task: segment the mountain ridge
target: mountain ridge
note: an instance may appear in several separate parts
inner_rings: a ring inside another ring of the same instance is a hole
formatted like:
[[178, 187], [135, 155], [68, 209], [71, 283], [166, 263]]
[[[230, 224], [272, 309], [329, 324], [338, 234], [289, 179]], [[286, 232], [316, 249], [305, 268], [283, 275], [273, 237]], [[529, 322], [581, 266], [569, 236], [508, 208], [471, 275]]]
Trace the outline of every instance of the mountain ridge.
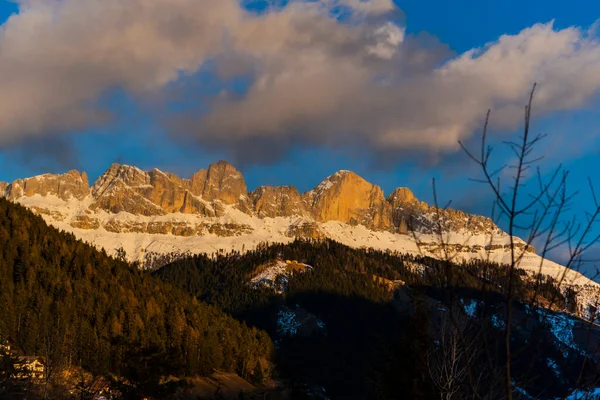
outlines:
[[[192, 175], [189, 179], [155, 169], [144, 171], [134, 166], [122, 164], [113, 164], [90, 186], [86, 173], [73, 170], [63, 174], [47, 174], [16, 180], [11, 183], [0, 182], [0, 195], [14, 201], [39, 195], [43, 197], [53, 195], [67, 202], [73, 197], [81, 201], [90, 195], [93, 199], [92, 209], [101, 209], [114, 214], [125, 212], [136, 215], [157, 216], [173, 213], [198, 214], [210, 217], [222, 215], [224, 206], [232, 205], [243, 212], [263, 218], [273, 217], [310, 216], [318, 222], [337, 221], [354, 224], [361, 224], [374, 229], [399, 229], [402, 222], [400, 217], [392, 217], [394, 209], [420, 203], [411, 190], [405, 187], [398, 187], [386, 198], [382, 189], [351, 171], [341, 170], [329, 176], [313, 189], [301, 193], [293, 185], [283, 186], [261, 186], [252, 191], [248, 191], [242, 174], [226, 161], [218, 161]], [[471, 215], [453, 210], [481, 220], [487, 217]], [[422, 208], [430, 207], [422, 202]]]

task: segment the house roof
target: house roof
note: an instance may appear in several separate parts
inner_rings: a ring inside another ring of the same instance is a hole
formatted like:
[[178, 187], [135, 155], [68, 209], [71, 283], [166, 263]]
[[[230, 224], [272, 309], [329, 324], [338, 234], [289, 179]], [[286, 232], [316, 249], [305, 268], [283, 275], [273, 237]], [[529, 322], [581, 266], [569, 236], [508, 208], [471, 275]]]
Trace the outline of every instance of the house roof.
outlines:
[[44, 363], [44, 359], [38, 356], [22, 356], [18, 358], [22, 361], [32, 363], [36, 361], [39, 361], [40, 363]]

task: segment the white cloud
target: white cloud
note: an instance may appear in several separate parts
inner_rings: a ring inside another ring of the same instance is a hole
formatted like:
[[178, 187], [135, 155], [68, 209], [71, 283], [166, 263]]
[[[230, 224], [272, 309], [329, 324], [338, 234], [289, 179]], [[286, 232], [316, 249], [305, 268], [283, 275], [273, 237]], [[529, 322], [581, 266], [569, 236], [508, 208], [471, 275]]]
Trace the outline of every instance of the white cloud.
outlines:
[[392, 59], [398, 50], [398, 47], [401, 45], [405, 38], [405, 30], [390, 22], [389, 22], [375, 29], [373, 33], [374, 40], [374, 44], [367, 48], [368, 53], [384, 59]]
[[[184, 121], [185, 132], [194, 132], [200, 142], [244, 151], [249, 143], [270, 143], [281, 150], [295, 143], [338, 146], [364, 146], [375, 151], [418, 150], [445, 152], [456, 150], [457, 140], [470, 138], [488, 107], [494, 109], [493, 122], [497, 127], [512, 127], [520, 122], [527, 95], [534, 81], [540, 84], [535, 106], [540, 113], [579, 107], [600, 91], [600, 46], [596, 33], [579, 28], [555, 29], [552, 23], [540, 24], [440, 63], [447, 50], [441, 46], [421, 46], [418, 38], [406, 37], [404, 28], [383, 17], [397, 10], [391, 0], [324, 0], [317, 2], [292, 1], [288, 6], [258, 14], [248, 13], [236, 0], [48, 0], [22, 0], [20, 13], [10, 18], [0, 30], [0, 146], [41, 135], [75, 130], [106, 121], [107, 114], [96, 101], [111, 88], [122, 88], [135, 96], [160, 94], [166, 86], [186, 75], [193, 75], [208, 61], [215, 61], [216, 72], [226, 79], [239, 75], [252, 76], [252, 83], [245, 94], [223, 93], [198, 107], [211, 110], [204, 116]], [[340, 21], [330, 11], [339, 4], [355, 10], [349, 21]]]
[[[291, 48], [283, 48], [273, 58], [281, 58], [278, 69], [268, 68], [272, 58], [263, 58], [257, 81], [243, 98], [219, 99], [210, 114], [200, 124], [204, 137], [216, 135], [213, 139], [223, 143], [264, 139], [330, 144], [334, 142], [357, 145], [364, 144], [375, 150], [420, 150], [444, 152], [457, 150], [459, 140], [466, 140], [480, 127], [487, 108], [492, 109], [494, 127], [513, 128], [522, 121], [524, 106], [534, 81], [539, 84], [535, 105], [536, 112], [543, 113], [579, 107], [600, 91], [600, 45], [596, 36], [579, 28], [555, 30], [552, 23], [538, 24], [515, 35], [502, 37], [497, 41], [458, 56], [437, 67], [409, 69], [410, 63], [422, 56], [425, 49], [410, 53], [403, 51], [404, 38], [392, 43], [388, 37], [365, 47], [367, 55], [377, 55], [379, 60], [368, 60], [362, 52], [337, 52], [317, 46], [310, 46], [297, 53], [287, 52]], [[385, 29], [380, 26], [370, 32], [381, 40], [377, 33]], [[398, 47], [396, 51], [386, 52], [391, 43]], [[365, 37], [358, 35], [356, 40], [363, 41]]]

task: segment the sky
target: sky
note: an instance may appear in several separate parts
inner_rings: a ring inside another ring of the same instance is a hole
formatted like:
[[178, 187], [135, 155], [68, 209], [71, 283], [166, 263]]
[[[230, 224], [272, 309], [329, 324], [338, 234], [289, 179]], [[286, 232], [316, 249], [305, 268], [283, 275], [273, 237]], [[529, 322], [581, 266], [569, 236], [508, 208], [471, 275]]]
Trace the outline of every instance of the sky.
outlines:
[[432, 203], [432, 181], [435, 177], [439, 202], [471, 212], [490, 215], [491, 191], [468, 178], [480, 178], [480, 172], [461, 150], [458, 141], [476, 147], [487, 110], [491, 110], [490, 139], [497, 144], [493, 159], [499, 166], [515, 159], [503, 142], [518, 136], [522, 130], [523, 110], [534, 82], [538, 84], [534, 101], [532, 132], [548, 135], [536, 149], [544, 178], [560, 163], [570, 171], [570, 188], [582, 191], [573, 203], [573, 212], [592, 207], [588, 178], [600, 189], [600, 111], [600, 2], [589, 0], [472, 1], [308, 0], [281, 1], [195, 0], [25, 0], [0, 2], [0, 181], [75, 169], [87, 171], [92, 181], [114, 162], [150, 169], [156, 167], [185, 177], [219, 159], [229, 160], [243, 172], [250, 190], [259, 186], [293, 184], [302, 192], [316, 186], [323, 178], [341, 169], [351, 170], [383, 188], [386, 194], [403, 185], [411, 188], [419, 198]]

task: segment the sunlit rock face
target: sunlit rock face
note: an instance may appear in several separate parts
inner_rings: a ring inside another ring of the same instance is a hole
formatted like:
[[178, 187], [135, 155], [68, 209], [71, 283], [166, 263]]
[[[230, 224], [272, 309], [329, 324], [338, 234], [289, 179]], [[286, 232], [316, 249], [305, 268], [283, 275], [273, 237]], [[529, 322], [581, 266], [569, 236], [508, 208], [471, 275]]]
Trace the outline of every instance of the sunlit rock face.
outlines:
[[340, 171], [326, 179], [314, 189], [310, 191], [303, 196], [306, 205], [317, 222], [336, 221], [353, 224], [360, 224], [377, 229], [387, 229], [391, 227], [391, 206], [386, 200], [381, 188], [368, 182], [351, 171]]
[[208, 170], [201, 170], [192, 176], [190, 187], [193, 194], [200, 197], [209, 202], [217, 200], [226, 205], [235, 205], [241, 210], [247, 212], [252, 210], [251, 202], [248, 196], [247, 189], [243, 175], [234, 167], [229, 163], [225, 161], [220, 161], [209, 166]]
[[407, 188], [398, 188], [393, 191], [387, 199], [391, 206], [392, 210], [392, 223], [399, 233], [406, 234], [409, 232], [409, 228], [408, 224], [411, 219], [411, 213], [404, 211], [413, 207], [418, 201], [414, 194]]
[[[87, 174], [73, 170], [61, 175], [47, 174], [25, 179], [15, 181], [9, 185], [5, 186], [3, 191], [8, 199], [15, 200], [21, 197], [32, 197], [36, 195], [46, 196], [50, 195], [66, 201], [73, 199], [82, 200], [90, 194], [90, 191]], [[3, 185], [0, 185], [1, 190]]]
[[172, 174], [167, 174], [157, 169], [145, 172], [135, 167], [114, 164], [101, 176], [93, 186], [92, 191], [97, 207], [111, 213], [127, 212], [136, 215], [143, 215], [147, 216], [164, 215], [171, 213], [200, 214], [213, 217], [214, 211], [210, 205], [199, 197], [193, 195], [189, 189], [189, 181], [183, 180]]
[[292, 186], [275, 187], [265, 186], [261, 186], [250, 194], [254, 207], [257, 216], [262, 218], [267, 217], [272, 218], [277, 217], [306, 216], [310, 213], [304, 208], [304, 203], [300, 194], [296, 188]]

